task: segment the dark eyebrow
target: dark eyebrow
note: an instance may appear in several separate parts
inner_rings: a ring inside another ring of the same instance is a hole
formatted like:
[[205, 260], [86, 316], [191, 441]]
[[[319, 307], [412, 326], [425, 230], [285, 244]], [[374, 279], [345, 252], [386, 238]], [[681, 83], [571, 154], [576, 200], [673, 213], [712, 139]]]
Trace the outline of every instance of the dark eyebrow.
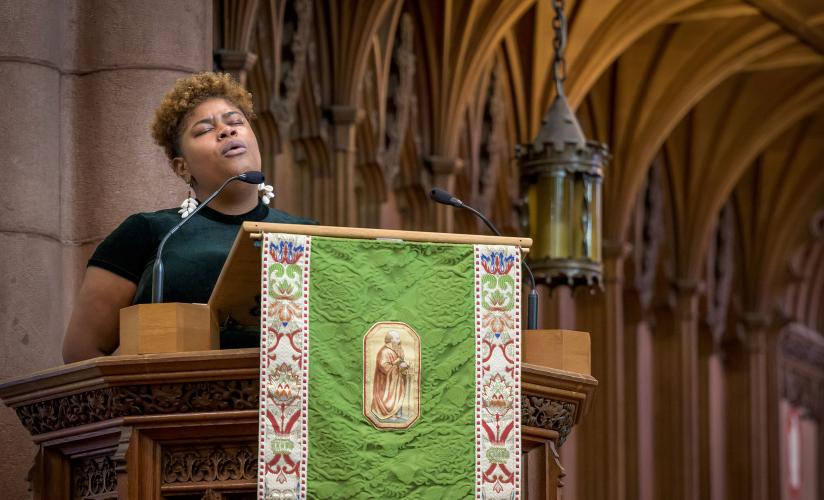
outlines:
[[233, 115], [243, 115], [238, 111], [229, 111], [222, 114], [222, 118], [226, 119], [227, 118]]

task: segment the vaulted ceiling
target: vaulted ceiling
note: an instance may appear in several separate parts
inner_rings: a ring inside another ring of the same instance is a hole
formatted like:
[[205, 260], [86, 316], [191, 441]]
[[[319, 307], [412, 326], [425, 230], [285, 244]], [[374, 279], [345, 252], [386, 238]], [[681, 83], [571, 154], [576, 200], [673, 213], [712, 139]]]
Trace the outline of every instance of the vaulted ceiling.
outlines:
[[[493, 214], [507, 232], [521, 232], [520, 189], [514, 146], [533, 140], [555, 92], [551, 77], [553, 7], [550, 0], [489, 0], [350, 2], [342, 0], [216, 0], [215, 48], [254, 52], [259, 60], [241, 72], [262, 107], [257, 125], [264, 138], [267, 167], [294, 189], [284, 195], [284, 206], [324, 219], [333, 216], [349, 224], [434, 230], [481, 231], [475, 220], [431, 207], [425, 196], [432, 184], [446, 187]], [[651, 165], [661, 164], [665, 199], [669, 265], [674, 279], [706, 281], [706, 263], [723, 206], [733, 206], [736, 241], [736, 273], [746, 275], [745, 308], [776, 308], [779, 289], [796, 281], [788, 265], [799, 258], [815, 277], [824, 265], [810, 221], [824, 205], [822, 152], [824, 111], [824, 3], [817, 0], [579, 0], [567, 2], [565, 13], [569, 21], [566, 92], [588, 136], [608, 144], [612, 154], [604, 180], [604, 238], [613, 243], [634, 240], [638, 202], [644, 198]], [[357, 212], [342, 220], [331, 206], [340, 197], [353, 197]], [[334, 173], [349, 168], [357, 179], [350, 190], [335, 188]], [[291, 159], [287, 166], [275, 159], [285, 154]]]

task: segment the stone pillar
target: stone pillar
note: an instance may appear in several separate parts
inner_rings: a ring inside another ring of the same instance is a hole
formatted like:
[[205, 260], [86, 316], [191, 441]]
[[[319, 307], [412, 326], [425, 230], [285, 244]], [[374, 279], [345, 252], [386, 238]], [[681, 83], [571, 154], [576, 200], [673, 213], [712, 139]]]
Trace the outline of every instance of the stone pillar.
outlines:
[[[462, 162], [457, 158], [451, 158], [439, 156], [430, 156], [425, 159], [426, 163], [430, 166], [433, 176], [433, 187], [437, 187], [445, 190], [454, 194], [455, 180], [455, 175]], [[433, 202], [435, 213], [435, 225], [434, 230], [440, 232], [454, 232], [454, 212], [457, 208]]]
[[743, 316], [744, 325], [747, 331], [746, 337], [749, 345], [749, 367], [748, 371], [749, 395], [749, 405], [752, 409], [749, 413], [749, 438], [750, 450], [749, 457], [752, 489], [751, 500], [769, 500], [768, 435], [768, 411], [767, 339], [769, 323], [769, 319], [767, 315], [756, 313], [748, 313]]
[[698, 340], [699, 386], [699, 428], [700, 498], [710, 500], [725, 500], [724, 452], [726, 441], [724, 414], [724, 395], [725, 391], [720, 344], [720, 339], [723, 333], [717, 326], [703, 323], [699, 326]]
[[675, 500], [689, 500], [700, 498], [699, 471], [699, 407], [698, 328], [697, 315], [699, 291], [698, 282], [682, 280], [673, 283], [671, 304], [658, 314], [653, 338], [654, 350], [654, 413], [656, 417], [654, 433], [655, 465], [655, 498], [665, 498]]
[[577, 429], [577, 450], [578, 460], [576, 474], [578, 498], [589, 500], [605, 499], [624, 500], [626, 488], [624, 372], [624, 330], [623, 307], [624, 263], [629, 249], [625, 244], [604, 242], [604, 293], [581, 290], [576, 293], [576, 329], [590, 332], [592, 375], [599, 381], [598, 392], [590, 412]]
[[357, 218], [355, 194], [356, 126], [358, 118], [358, 110], [354, 106], [334, 105], [327, 108], [327, 112], [333, 127], [335, 202], [334, 224], [340, 226], [356, 226]]
[[[781, 440], [783, 432], [783, 423], [780, 416], [780, 406], [782, 390], [780, 350], [779, 344], [780, 330], [774, 324], [767, 334], [765, 340], [766, 374], [767, 383], [766, 394], [767, 460], [767, 498], [780, 498], [782, 481], [781, 473], [782, 469]], [[824, 431], [819, 435], [824, 436]]]
[[[3, 103], [0, 107], [0, 132], [3, 138], [3, 153], [0, 157], [0, 167], [3, 177], [0, 206], [0, 271], [3, 277], [0, 287], [0, 380], [61, 363], [59, 345], [62, 335], [64, 308], [62, 304], [64, 281], [62, 261], [66, 252], [70, 261], [74, 246], [63, 245], [60, 228], [60, 132], [61, 126], [60, 69], [61, 25], [65, 9], [47, 1], [18, 2], [7, 0], [0, 2], [0, 81]], [[26, 474], [36, 451], [12, 410], [0, 404], [0, 486], [6, 498], [27, 498]]]
[[640, 299], [638, 290], [624, 289], [624, 356], [625, 378], [625, 430], [626, 489], [626, 499], [652, 500], [653, 471], [654, 457], [652, 447], [651, 430], [653, 426], [652, 402], [652, 360], [649, 309]]
[[[173, 177], [161, 150], [152, 144], [149, 123], [164, 92], [177, 77], [211, 67], [211, 0], [194, 0], [170, 3], [160, 0], [143, 2], [73, 1], [0, 1], [0, 80], [3, 94], [0, 121], [4, 150], [0, 165], [4, 178], [0, 215], [0, 270], [5, 278], [0, 286], [0, 328], [3, 344], [0, 350], [0, 380], [61, 364], [61, 343], [75, 294], [84, 273], [85, 262], [97, 243], [130, 213], [176, 206], [185, 194], [185, 186]], [[4, 498], [25, 498], [25, 476], [34, 452], [12, 412], [0, 407], [0, 472]]]
[[[768, 330], [769, 322], [765, 314], [745, 313], [740, 316], [740, 343], [736, 344], [737, 349], [730, 352], [728, 367], [729, 388], [727, 402], [729, 410], [727, 421], [729, 442], [736, 443], [735, 448], [727, 450], [728, 475], [727, 480], [727, 497], [755, 500], [767, 500], [770, 496], [770, 475], [769, 454], [770, 446], [769, 415], [771, 410], [768, 400], [769, 385], [768, 376]], [[774, 412], [778, 411], [778, 401], [776, 397]], [[779, 449], [775, 448], [775, 454], [780, 456]], [[779, 425], [776, 418], [776, 429]]]

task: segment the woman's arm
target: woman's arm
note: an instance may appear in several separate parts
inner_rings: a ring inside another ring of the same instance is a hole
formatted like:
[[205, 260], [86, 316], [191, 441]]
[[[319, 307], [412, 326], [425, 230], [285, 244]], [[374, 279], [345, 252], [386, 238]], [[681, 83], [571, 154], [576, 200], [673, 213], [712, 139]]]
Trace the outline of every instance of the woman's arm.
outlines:
[[110, 354], [119, 346], [119, 310], [132, 304], [137, 288], [136, 284], [129, 280], [99, 267], [89, 266], [79, 292], [64, 340], [62, 349], [64, 362], [68, 363]]

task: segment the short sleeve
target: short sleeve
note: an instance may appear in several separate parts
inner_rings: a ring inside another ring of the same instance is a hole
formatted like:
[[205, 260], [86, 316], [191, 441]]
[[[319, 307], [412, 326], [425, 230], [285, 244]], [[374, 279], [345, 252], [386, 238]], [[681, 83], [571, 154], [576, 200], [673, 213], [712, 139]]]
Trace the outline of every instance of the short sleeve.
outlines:
[[129, 217], [117, 228], [101, 242], [88, 262], [88, 266], [93, 266], [105, 269], [138, 284], [147, 264], [153, 259], [157, 244], [156, 238], [146, 217], [140, 214], [136, 214]]

